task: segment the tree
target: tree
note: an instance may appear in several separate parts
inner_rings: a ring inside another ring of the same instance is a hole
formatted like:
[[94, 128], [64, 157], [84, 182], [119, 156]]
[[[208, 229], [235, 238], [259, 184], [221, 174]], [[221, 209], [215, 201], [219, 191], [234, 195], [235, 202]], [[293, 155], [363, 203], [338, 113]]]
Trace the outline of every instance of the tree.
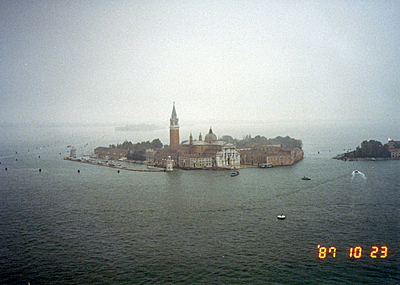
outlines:
[[353, 152], [349, 153], [347, 153], [346, 157], [363, 158], [385, 158], [390, 157], [390, 153], [388, 150], [388, 146], [387, 144], [383, 145], [382, 144], [381, 142], [373, 140], [368, 141], [364, 140], [361, 144], [361, 145], [356, 147], [356, 148]]
[[223, 135], [221, 138], [222, 141], [230, 143], [234, 143], [234, 140], [232, 136], [228, 135]]
[[139, 152], [134, 152], [127, 155], [127, 158], [131, 160], [142, 161], [146, 160], [145, 159], [144, 152], [142, 151], [137, 151]]
[[154, 139], [150, 144], [150, 148], [162, 148], [163, 146], [163, 145], [159, 139], [157, 138], [158, 139]]
[[301, 140], [297, 140], [288, 136], [284, 137], [280, 136], [278, 136], [275, 138], [269, 139], [263, 136], [258, 135], [253, 138], [249, 137], [251, 136], [246, 136], [243, 140], [239, 141], [236, 141], [237, 148], [238, 147], [246, 147], [247, 145], [257, 143], [262, 144], [266, 143], [279, 144], [283, 146], [283, 147], [296, 148], [302, 148], [302, 142]]

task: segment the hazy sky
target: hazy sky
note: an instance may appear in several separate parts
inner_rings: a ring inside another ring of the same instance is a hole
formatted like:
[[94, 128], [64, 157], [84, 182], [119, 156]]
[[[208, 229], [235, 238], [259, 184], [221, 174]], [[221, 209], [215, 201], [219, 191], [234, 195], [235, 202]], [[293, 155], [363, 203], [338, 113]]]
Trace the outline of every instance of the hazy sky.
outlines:
[[371, 119], [390, 123], [400, 121], [400, 1], [353, 1], [135, 1], [131, 0], [123, 1], [30, 1], [0, 0], [0, 123], [25, 122], [81, 122], [168, 123], [174, 101], [181, 122], [203, 122], [212, 125], [222, 121], [257, 121], [296, 120], [300, 122], [330, 121], [335, 122]]

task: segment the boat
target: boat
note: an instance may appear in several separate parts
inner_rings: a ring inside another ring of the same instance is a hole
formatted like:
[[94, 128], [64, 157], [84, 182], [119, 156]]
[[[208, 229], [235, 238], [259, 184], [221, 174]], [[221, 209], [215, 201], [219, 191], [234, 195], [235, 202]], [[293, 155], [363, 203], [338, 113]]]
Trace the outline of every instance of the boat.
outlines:
[[306, 176], [305, 176], [301, 179], [304, 180], [310, 180], [312, 179]]
[[231, 177], [238, 176], [239, 175], [239, 171], [235, 171], [237, 172], [232, 172], [231, 175]]
[[357, 174], [360, 172], [357, 170], [355, 170], [354, 173]]
[[273, 164], [271, 163], [265, 163], [267, 164], [262, 164], [258, 167], [263, 168], [272, 168], [273, 166]]
[[281, 215], [277, 215], [277, 219], [278, 219], [282, 220], [286, 218], [286, 216], [282, 214]]

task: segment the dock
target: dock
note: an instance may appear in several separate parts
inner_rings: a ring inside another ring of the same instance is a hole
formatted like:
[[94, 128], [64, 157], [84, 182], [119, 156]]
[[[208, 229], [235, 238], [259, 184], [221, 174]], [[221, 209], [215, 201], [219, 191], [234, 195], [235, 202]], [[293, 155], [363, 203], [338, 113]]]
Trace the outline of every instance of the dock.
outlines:
[[103, 166], [113, 168], [120, 170], [132, 171], [143, 172], [165, 172], [167, 171], [163, 168], [139, 169], [131, 168], [130, 168], [123, 166], [116, 165], [112, 164], [99, 162], [95, 161], [91, 161], [86, 159], [82, 159], [70, 157], [65, 157], [64, 160], [72, 161], [82, 163], [100, 166]]

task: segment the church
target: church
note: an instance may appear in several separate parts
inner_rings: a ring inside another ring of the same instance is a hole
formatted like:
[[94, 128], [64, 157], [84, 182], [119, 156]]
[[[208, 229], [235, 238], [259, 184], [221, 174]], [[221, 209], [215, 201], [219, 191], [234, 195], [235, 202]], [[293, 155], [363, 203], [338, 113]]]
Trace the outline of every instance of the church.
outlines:
[[236, 146], [230, 143], [219, 140], [210, 127], [209, 132], [204, 136], [204, 141], [200, 132], [198, 140], [194, 140], [191, 133], [189, 139], [186, 143], [179, 143], [179, 122], [174, 102], [170, 122], [170, 144], [169, 148], [154, 150], [150, 149], [146, 151], [146, 162], [158, 166], [165, 167], [169, 155], [172, 158], [174, 167], [185, 169], [233, 169], [240, 168], [240, 153], [237, 151]]

